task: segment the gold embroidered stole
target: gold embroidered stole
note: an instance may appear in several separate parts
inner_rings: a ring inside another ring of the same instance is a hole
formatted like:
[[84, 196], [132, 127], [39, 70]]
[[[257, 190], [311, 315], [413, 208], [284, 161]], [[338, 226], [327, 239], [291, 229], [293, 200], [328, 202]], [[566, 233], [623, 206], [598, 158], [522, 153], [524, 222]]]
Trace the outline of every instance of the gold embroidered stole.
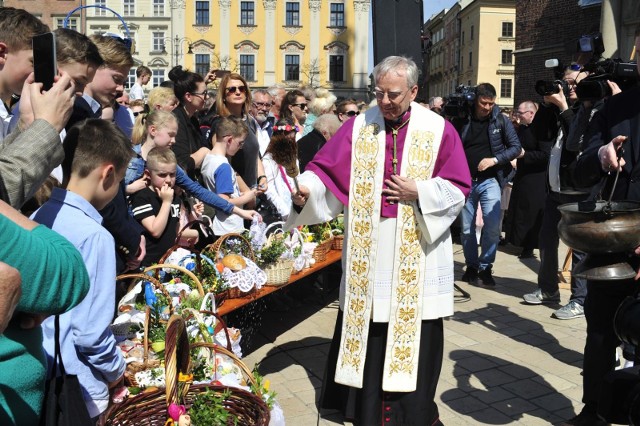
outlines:
[[[339, 383], [362, 389], [364, 363], [366, 358], [367, 340], [373, 302], [373, 287], [375, 280], [378, 239], [378, 227], [380, 219], [386, 139], [384, 121], [378, 109], [374, 108], [356, 119], [353, 135], [349, 204], [349, 237], [346, 243], [345, 297], [343, 326], [335, 379]], [[416, 203], [399, 202], [398, 209], [391, 300], [391, 309], [382, 388], [386, 391], [415, 391], [422, 315], [422, 301], [426, 244], [419, 229], [414, 210]], [[412, 109], [412, 114], [404, 144], [401, 175], [424, 181], [431, 177], [442, 134], [443, 126], [418, 107]]]

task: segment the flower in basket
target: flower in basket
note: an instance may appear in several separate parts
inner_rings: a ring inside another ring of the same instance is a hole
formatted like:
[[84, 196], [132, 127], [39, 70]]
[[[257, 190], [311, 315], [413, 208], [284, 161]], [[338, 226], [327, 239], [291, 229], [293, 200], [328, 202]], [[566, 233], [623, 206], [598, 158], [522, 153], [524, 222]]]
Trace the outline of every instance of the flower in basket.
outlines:
[[308, 242], [313, 242], [320, 243], [326, 241], [332, 237], [331, 227], [328, 221], [320, 224], [308, 225], [303, 226], [301, 230], [302, 234], [306, 236]]
[[331, 229], [332, 234], [335, 235], [344, 235], [344, 215], [341, 214], [329, 222]]
[[255, 394], [262, 395], [265, 402], [270, 410], [272, 409], [276, 401], [275, 399], [276, 395], [275, 391], [270, 391], [270, 381], [262, 376], [258, 370], [259, 366], [260, 365], [256, 364], [252, 372], [255, 383], [250, 385], [251, 391]]
[[256, 258], [256, 263], [259, 267], [263, 269], [268, 266], [276, 263], [282, 256], [287, 250], [287, 248], [284, 242], [284, 239], [276, 237], [269, 240], [267, 244], [263, 245], [261, 249], [255, 252]]

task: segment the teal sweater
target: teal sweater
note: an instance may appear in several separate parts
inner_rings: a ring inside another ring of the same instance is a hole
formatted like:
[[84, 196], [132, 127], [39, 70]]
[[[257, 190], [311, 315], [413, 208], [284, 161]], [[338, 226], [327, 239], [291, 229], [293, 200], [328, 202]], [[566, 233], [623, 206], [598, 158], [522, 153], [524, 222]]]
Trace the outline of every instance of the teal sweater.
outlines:
[[[81, 302], [89, 289], [89, 279], [81, 256], [72, 244], [56, 233], [41, 225], [30, 231], [24, 229], [0, 214], [0, 260], [20, 271], [22, 282], [22, 293], [16, 312], [44, 314], [55, 314], [65, 312]], [[38, 326], [30, 330], [22, 329], [13, 321], [0, 337], [0, 425], [38, 425], [43, 397], [46, 372], [46, 360], [42, 347], [42, 329]]]

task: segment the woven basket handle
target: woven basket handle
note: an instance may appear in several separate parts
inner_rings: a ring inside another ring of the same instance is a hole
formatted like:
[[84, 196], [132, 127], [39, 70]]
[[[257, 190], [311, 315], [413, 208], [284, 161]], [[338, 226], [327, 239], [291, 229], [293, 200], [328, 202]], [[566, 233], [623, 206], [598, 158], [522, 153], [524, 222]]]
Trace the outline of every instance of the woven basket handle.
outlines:
[[[189, 374], [191, 367], [190, 363], [189, 342], [184, 319], [178, 315], [173, 315], [170, 319], [167, 327], [165, 343], [165, 372], [166, 394], [166, 401], [167, 407], [172, 403], [179, 404], [178, 389], [178, 373]], [[184, 394], [188, 392], [189, 383], [185, 383]]]
[[224, 330], [227, 342], [226, 348], [230, 351], [232, 351], [231, 341], [230, 336], [227, 325], [220, 315], [212, 311], [206, 310], [200, 310], [199, 312], [207, 315], [211, 315], [215, 317], [218, 321], [216, 326], [214, 330], [214, 339], [216, 334], [220, 329]]
[[[150, 282], [166, 296], [169, 304], [169, 309], [170, 315], [173, 315], [174, 309], [171, 297], [162, 284], [155, 278], [146, 274], [140, 273], [132, 273], [128, 274], [123, 274], [118, 276], [116, 280], [134, 279], [139, 279]], [[149, 344], [148, 337], [150, 318], [150, 307], [146, 305], [145, 314], [145, 320], [143, 326], [143, 360], [146, 364], [148, 360], [148, 354]]]
[[240, 234], [236, 233], [229, 233], [222, 236], [212, 244], [206, 247], [203, 251], [208, 251], [210, 250], [214, 252], [216, 260], [218, 259], [218, 253], [223, 245], [228, 239], [232, 238], [236, 238], [242, 241], [243, 245], [247, 252], [243, 254], [250, 259], [255, 262], [255, 255], [252, 248], [250, 243], [245, 237]]
[[166, 268], [169, 269], [174, 269], [186, 274], [191, 279], [195, 282], [200, 296], [204, 296], [205, 294], [203, 287], [200, 281], [195, 274], [183, 267], [177, 265], [167, 264], [157, 264], [145, 268], [143, 272], [147, 272], [155, 270], [158, 270], [155, 274], [157, 278], [160, 269]]
[[256, 388], [258, 397], [262, 399], [262, 395], [258, 387], [252, 372], [245, 363], [236, 356], [232, 351], [214, 343], [198, 342], [191, 345], [191, 349], [203, 348], [207, 348], [213, 350], [213, 352], [221, 353], [229, 357], [243, 372], [247, 376], [247, 380]]

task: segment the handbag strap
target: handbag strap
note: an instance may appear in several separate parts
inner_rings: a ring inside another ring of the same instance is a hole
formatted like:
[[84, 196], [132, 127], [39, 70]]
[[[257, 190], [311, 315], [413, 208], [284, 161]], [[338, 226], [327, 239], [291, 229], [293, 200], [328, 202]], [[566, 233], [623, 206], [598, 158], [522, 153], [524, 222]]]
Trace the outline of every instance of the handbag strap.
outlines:
[[55, 315], [54, 324], [55, 322], [54, 335], [55, 335], [54, 342], [55, 347], [54, 352], [54, 358], [52, 372], [53, 373], [52, 377], [55, 378], [58, 372], [58, 367], [63, 377], [66, 373], [61, 354], [60, 337], [60, 332], [59, 315]]

